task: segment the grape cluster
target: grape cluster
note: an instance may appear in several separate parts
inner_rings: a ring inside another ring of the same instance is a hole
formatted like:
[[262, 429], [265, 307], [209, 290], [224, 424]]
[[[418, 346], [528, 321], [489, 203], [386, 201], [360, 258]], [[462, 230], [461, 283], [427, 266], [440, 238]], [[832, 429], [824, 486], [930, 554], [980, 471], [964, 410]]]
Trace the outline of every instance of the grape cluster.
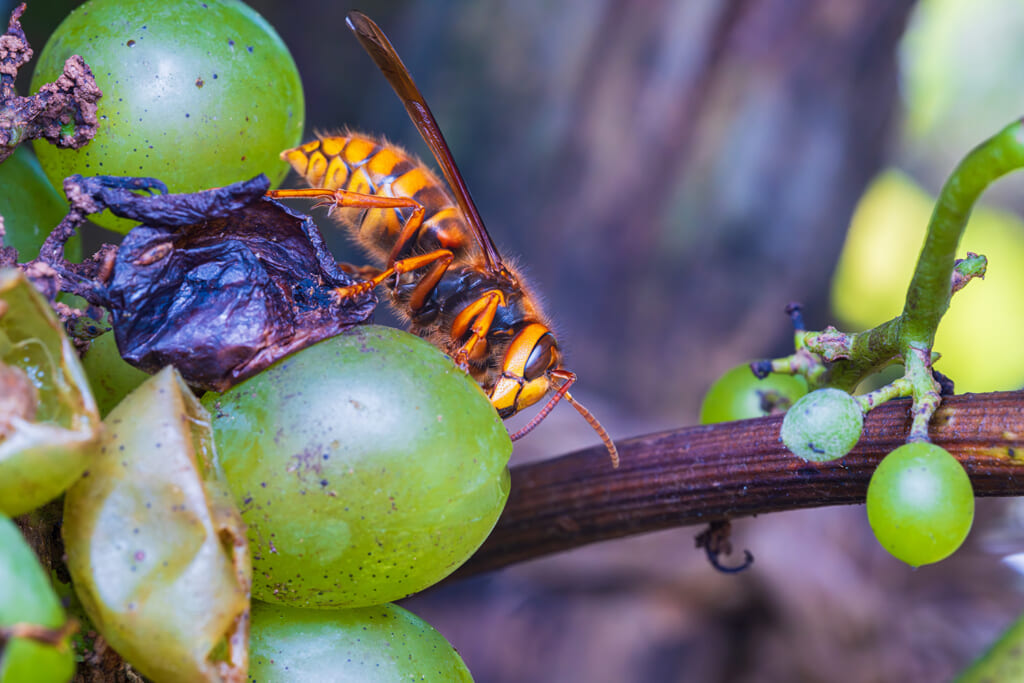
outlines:
[[[416, 336], [367, 325], [307, 347], [221, 394], [209, 393], [199, 401], [171, 367], [151, 376], [124, 363], [110, 333], [95, 338], [81, 362], [46, 302], [17, 270], [0, 273], [0, 514], [17, 515], [65, 493], [63, 533], [79, 618], [93, 624], [122, 656], [151, 680], [238, 680], [248, 674], [252, 680], [472, 680], [461, 658], [440, 634], [414, 615], [389, 603], [444, 579], [471, 555], [489, 534], [508, 497], [511, 440], [485, 394], [450, 358]], [[263, 172], [276, 182], [286, 172], [278, 151], [298, 144], [304, 117], [301, 85], [290, 56], [277, 34], [253, 11], [236, 0], [148, 3], [90, 0], [65, 19], [39, 56], [34, 84], [52, 80], [70, 54], [82, 54], [103, 91], [95, 140], [81, 151], [36, 150], [47, 176], [58, 189], [68, 174], [159, 177], [173, 193], [222, 185]], [[73, 669], [69, 623], [37, 562], [9, 521], [0, 517], [0, 638], [0, 680], [64, 681]], [[62, 212], [60, 199], [30, 167], [35, 161], [19, 153], [1, 167], [24, 200], [5, 213], [7, 236], [28, 260]], [[123, 232], [133, 226], [106, 215], [98, 221]]]
[[[250, 595], [276, 604], [251, 603], [250, 675], [262, 680], [294, 680], [298, 672], [315, 678], [330, 670], [332, 680], [471, 680], [463, 662], [443, 637], [414, 615], [387, 603], [429, 586], [450, 573], [480, 545], [493, 526], [508, 496], [509, 436], [483, 392], [441, 352], [417, 337], [389, 328], [365, 326], [304, 349], [222, 394], [208, 394], [201, 405], [171, 368], [136, 385], [135, 380], [105, 384], [108, 401], [119, 399], [83, 449], [89, 471], [66, 491], [63, 532], [69, 569], [85, 616], [100, 628], [108, 643], [153, 680], [218, 680], [244, 637]], [[47, 581], [26, 547], [26, 557], [8, 555], [43, 578], [24, 590], [0, 568], [0, 628], [25, 622], [56, 630], [66, 623], [58, 603], [46, 600]], [[32, 667], [36, 681], [67, 681], [72, 666], [67, 638], [56, 645], [17, 639], [0, 656], [0, 673]], [[56, 404], [53, 368], [35, 373], [33, 355], [7, 353], [0, 368], [14, 368], [29, 379], [31, 399], [40, 406]], [[122, 371], [122, 360], [110, 351], [93, 358], [91, 373], [106, 376]], [[18, 440], [0, 438], [0, 464], [16, 477], [18, 460], [4, 457]], [[29, 314], [52, 317], [40, 295], [12, 271], [24, 293], [42, 306]], [[8, 490], [2, 499], [16, 513], [42, 502], [37, 495], [25, 502]], [[89, 393], [84, 372], [68, 373], [77, 391]], [[8, 313], [0, 321], [29, 330], [32, 323]], [[49, 499], [66, 487], [60, 478], [46, 490]], [[38, 456], [25, 469], [48, 469]], [[56, 418], [36, 413], [47, 426]]]
[[[893, 555], [914, 567], [936, 562], [949, 556], [963, 543], [972, 525], [974, 510], [974, 494], [968, 475], [958, 461], [945, 449], [927, 442], [910, 442], [892, 451], [879, 463], [869, 483], [867, 494], [867, 511], [869, 522], [880, 544]], [[790, 451], [806, 461], [824, 462], [841, 458], [852, 450], [861, 437], [865, 405], [847, 392], [834, 388], [822, 388], [803, 395], [796, 394], [783, 419], [780, 438]], [[765, 380], [758, 379], [746, 364], [729, 371], [713, 384], [705, 397], [701, 417], [704, 423], [761, 416], [769, 413], [759, 409], [758, 398], [769, 387], [795, 387], [796, 377], [770, 373]]]
[[[870, 525], [881, 545], [894, 556], [913, 566], [936, 562], [952, 554], [964, 541], [973, 521], [974, 497], [969, 478], [960, 463], [943, 448], [927, 442], [910, 442], [892, 451], [881, 461], [870, 479], [867, 492], [867, 511]], [[788, 449], [805, 460], [826, 461], [842, 457], [855, 446], [862, 432], [864, 408], [857, 399], [838, 389], [824, 388], [813, 392], [796, 402], [784, 418], [780, 436]]]

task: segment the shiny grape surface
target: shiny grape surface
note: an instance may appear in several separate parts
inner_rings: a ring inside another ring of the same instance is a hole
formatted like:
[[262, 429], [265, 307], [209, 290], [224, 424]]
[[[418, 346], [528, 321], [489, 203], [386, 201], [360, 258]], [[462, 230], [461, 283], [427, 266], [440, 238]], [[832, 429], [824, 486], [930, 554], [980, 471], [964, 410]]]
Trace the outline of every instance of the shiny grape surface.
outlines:
[[939, 561], [949, 556], [963, 543], [972, 525], [974, 512], [974, 494], [968, 475], [958, 461], [946, 450], [934, 444], [916, 442], [903, 445], [888, 454], [880, 463], [870, 481], [867, 494], [867, 512], [869, 521], [879, 543], [894, 556], [915, 567]]
[[331, 681], [335, 683], [390, 683], [394, 681], [442, 681], [449, 683], [472, 681], [470, 673], [459, 655], [439, 632], [411, 612], [392, 604], [345, 610], [313, 610], [254, 602], [252, 612], [249, 681], [263, 683], [289, 683], [293, 681]]
[[[273, 28], [251, 8], [235, 0], [128, 2], [121, 0], [91, 0], [70, 13], [51, 36], [37, 59], [31, 89], [56, 79], [69, 55], [80, 54], [88, 63], [103, 94], [98, 108], [99, 126], [94, 140], [80, 150], [62, 150], [42, 141], [34, 145], [41, 164], [54, 187], [61, 188], [65, 177], [73, 174], [157, 177], [176, 193], [222, 186], [264, 173], [275, 183], [285, 175], [286, 165], [278, 156], [281, 150], [298, 145], [304, 129], [304, 104], [301, 82], [291, 55]], [[99, 224], [124, 232], [134, 224], [105, 212], [94, 218]]]
[[242, 674], [241, 662], [229, 668], [222, 643], [231, 642], [233, 648], [243, 647], [245, 614], [249, 604], [249, 562], [241, 521], [213, 465], [213, 448], [208, 415], [174, 369], [169, 366], [138, 387], [107, 416], [87, 473], [66, 493], [62, 532], [68, 569], [83, 608], [111, 646], [144, 676], [155, 681], [226, 681]]
[[714, 382], [705, 395], [701, 406], [700, 423], [707, 424], [733, 421], [783, 413], [798, 399], [807, 393], [806, 381], [800, 377], [773, 373], [762, 379], [755, 376], [747, 363], [730, 369]]
[[479, 386], [448, 357], [422, 339], [391, 327], [362, 326], [302, 350], [220, 395], [208, 394], [202, 401], [211, 413], [220, 464], [248, 528], [254, 571], [253, 597], [297, 606], [358, 607], [389, 602], [426, 588], [457, 569], [486, 538], [503, 508], [509, 489], [508, 460], [512, 446], [503, 424]]

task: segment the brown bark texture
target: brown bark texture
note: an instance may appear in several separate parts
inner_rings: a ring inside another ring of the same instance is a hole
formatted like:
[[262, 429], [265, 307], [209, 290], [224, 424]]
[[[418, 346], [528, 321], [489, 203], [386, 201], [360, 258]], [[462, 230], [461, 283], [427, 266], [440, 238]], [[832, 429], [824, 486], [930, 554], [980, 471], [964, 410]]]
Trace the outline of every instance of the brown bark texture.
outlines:
[[[868, 413], [860, 443], [848, 456], [826, 463], [805, 462], [788, 451], [778, 438], [782, 416], [687, 428], [629, 439], [618, 443], [623, 463], [617, 471], [609, 468], [603, 447], [598, 446], [552, 459], [513, 468], [510, 499], [492, 535], [458, 575], [464, 576], [599, 541], [672, 527], [715, 522], [787, 510], [864, 502], [868, 482], [880, 459], [904, 442], [910, 426], [909, 399], [892, 401]], [[947, 397], [932, 422], [931, 439], [957, 457], [969, 474], [977, 496], [1016, 496], [1024, 494], [1024, 391]]]

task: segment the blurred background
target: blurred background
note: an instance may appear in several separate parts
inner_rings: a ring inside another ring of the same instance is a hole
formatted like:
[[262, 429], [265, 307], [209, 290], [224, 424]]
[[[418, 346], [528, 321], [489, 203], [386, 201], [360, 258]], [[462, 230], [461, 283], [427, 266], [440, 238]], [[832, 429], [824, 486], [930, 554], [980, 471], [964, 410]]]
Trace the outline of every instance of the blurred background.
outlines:
[[[1016, 0], [736, 0], [389, 0], [352, 6], [333, 0], [251, 0], [288, 43], [304, 80], [309, 134], [348, 127], [378, 134], [422, 155], [428, 154], [396, 97], [343, 24], [349, 8], [367, 11], [390, 36], [434, 110], [495, 242], [522, 265], [543, 299], [580, 381], [574, 390], [617, 439], [695, 423], [703, 391], [732, 365], [792, 350], [786, 303], [802, 301], [809, 327], [868, 328], [899, 313], [935, 195], [948, 172], [969, 149], [1024, 112], [1024, 5]], [[873, 539], [862, 507], [826, 508], [738, 521], [733, 541], [756, 555], [754, 567], [736, 576], [718, 575], [692, 545], [697, 529], [680, 529], [589, 547], [435, 589], [404, 604], [438, 627], [462, 653], [478, 681], [934, 681], [948, 679], [977, 655], [1024, 607], [1016, 554], [1024, 549], [1024, 509], [1014, 501], [979, 501], [978, 518], [968, 543], [950, 560], [914, 571], [888, 556]], [[938, 334], [939, 369], [956, 381], [958, 391], [1010, 390], [1024, 387], [1024, 184], [1011, 177], [986, 194], [961, 246], [990, 258], [989, 276], [958, 294]], [[513, 464], [593, 445], [596, 436], [574, 411], [561, 407], [515, 449]], [[34, 0], [22, 21], [36, 51], [74, 0]], [[324, 219], [320, 222], [342, 260], [360, 259]], [[5, 16], [14, 3], [0, 0]]]

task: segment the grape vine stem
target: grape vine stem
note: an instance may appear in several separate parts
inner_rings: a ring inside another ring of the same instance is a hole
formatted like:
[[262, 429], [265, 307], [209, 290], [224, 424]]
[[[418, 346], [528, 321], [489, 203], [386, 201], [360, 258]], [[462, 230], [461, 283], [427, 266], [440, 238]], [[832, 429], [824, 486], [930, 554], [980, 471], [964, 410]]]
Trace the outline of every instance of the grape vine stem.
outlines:
[[[701, 524], [787, 510], [864, 502], [870, 475], [882, 457], [905, 442], [913, 420], [908, 410], [909, 399], [898, 399], [878, 407], [866, 416], [863, 436], [855, 449], [845, 457], [829, 463], [806, 462], [789, 453], [778, 439], [781, 417], [690, 427], [620, 441], [621, 468], [609, 468], [604, 448], [597, 446], [540, 462], [512, 467], [512, 494], [492, 535], [456, 576], [467, 576], [592, 543], [674, 527]], [[966, 468], [978, 497], [1024, 495], [1024, 391], [946, 397], [929, 425], [931, 440], [951, 452]]]

